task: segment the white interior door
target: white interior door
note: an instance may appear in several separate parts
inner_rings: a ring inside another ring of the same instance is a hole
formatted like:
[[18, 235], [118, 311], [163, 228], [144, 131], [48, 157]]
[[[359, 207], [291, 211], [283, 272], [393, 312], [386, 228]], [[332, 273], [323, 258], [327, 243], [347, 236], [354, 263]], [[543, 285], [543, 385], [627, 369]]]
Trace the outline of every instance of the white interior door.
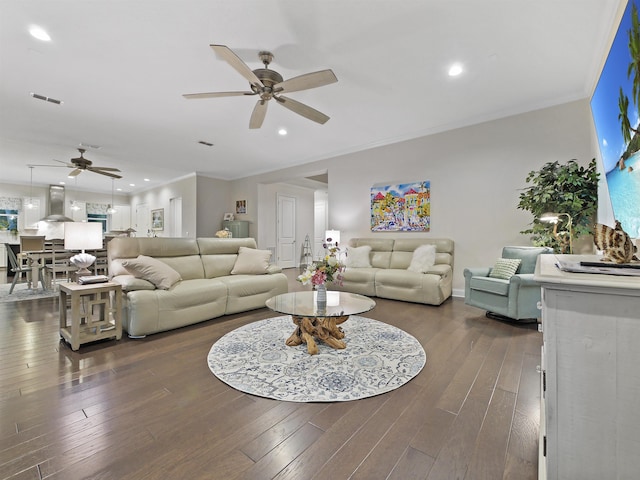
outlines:
[[323, 192], [316, 192], [314, 210], [314, 247], [313, 245], [314, 260], [318, 260], [324, 256], [325, 250], [323, 246], [325, 242], [325, 233], [328, 228], [328, 204], [327, 195]]
[[146, 236], [151, 236], [150, 226], [149, 209], [148, 204], [138, 204], [136, 207], [136, 235], [141, 237]]
[[291, 268], [296, 266], [296, 198], [278, 194], [277, 197], [277, 236], [276, 240], [277, 244], [277, 265], [283, 268]]
[[171, 227], [171, 237], [182, 237], [182, 197], [177, 197], [175, 198], [171, 198], [170, 201]]

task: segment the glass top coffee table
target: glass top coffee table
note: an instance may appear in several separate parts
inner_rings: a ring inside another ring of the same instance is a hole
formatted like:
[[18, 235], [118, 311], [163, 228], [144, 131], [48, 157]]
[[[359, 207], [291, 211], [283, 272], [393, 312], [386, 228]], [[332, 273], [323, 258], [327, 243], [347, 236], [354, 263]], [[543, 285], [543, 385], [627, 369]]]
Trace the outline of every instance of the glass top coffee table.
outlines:
[[308, 353], [313, 355], [318, 353], [316, 339], [336, 349], [343, 349], [347, 346], [343, 340], [345, 334], [339, 325], [347, 320], [351, 316], [372, 310], [376, 304], [373, 300], [362, 295], [335, 291], [326, 291], [327, 299], [326, 304], [317, 302], [317, 292], [311, 291], [292, 292], [275, 296], [266, 301], [266, 306], [273, 311], [290, 315], [297, 328], [286, 341], [287, 346], [296, 346], [306, 342]]

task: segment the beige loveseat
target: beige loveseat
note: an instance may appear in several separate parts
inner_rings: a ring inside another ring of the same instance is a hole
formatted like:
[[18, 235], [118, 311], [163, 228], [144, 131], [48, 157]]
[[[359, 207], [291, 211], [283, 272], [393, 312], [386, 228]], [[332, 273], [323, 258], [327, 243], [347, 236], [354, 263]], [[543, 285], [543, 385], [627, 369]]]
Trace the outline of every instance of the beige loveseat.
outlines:
[[109, 273], [113, 281], [123, 285], [123, 326], [131, 337], [140, 337], [192, 324], [220, 316], [265, 307], [265, 301], [271, 297], [288, 291], [287, 279], [280, 269], [268, 263], [268, 252], [257, 250], [254, 238], [197, 238], [137, 238], [117, 237], [108, 242]]
[[[370, 296], [434, 305], [439, 305], [452, 295], [452, 284], [454, 244], [453, 240], [440, 238], [412, 238], [402, 239], [380, 238], [354, 238], [349, 241], [349, 250], [364, 246], [372, 247], [369, 253], [370, 267], [349, 267], [349, 260], [347, 256], [347, 267], [343, 273], [342, 286], [335, 282], [329, 285], [329, 289], [345, 291]], [[425, 273], [408, 270], [415, 250], [422, 245], [435, 245], [435, 264], [426, 269]]]

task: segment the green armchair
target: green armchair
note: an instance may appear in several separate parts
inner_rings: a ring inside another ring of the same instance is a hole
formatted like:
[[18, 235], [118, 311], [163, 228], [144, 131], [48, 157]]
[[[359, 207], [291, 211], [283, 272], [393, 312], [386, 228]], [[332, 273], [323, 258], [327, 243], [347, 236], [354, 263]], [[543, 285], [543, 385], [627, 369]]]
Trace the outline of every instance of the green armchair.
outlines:
[[541, 298], [540, 285], [533, 279], [537, 258], [540, 254], [549, 254], [554, 252], [550, 247], [505, 246], [502, 251], [502, 258], [509, 259], [520, 259], [521, 262], [515, 274], [508, 279], [502, 278], [495, 278], [490, 275], [492, 267], [468, 268], [464, 269], [465, 285], [465, 303], [486, 310], [488, 316], [506, 317], [514, 320], [537, 319], [540, 314], [538, 304]]

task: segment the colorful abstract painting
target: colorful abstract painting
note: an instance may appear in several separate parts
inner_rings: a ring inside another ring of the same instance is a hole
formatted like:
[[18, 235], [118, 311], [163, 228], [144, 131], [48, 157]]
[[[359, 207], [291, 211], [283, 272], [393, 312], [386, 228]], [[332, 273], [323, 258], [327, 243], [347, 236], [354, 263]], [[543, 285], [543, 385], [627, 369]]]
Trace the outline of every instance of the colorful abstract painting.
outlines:
[[430, 231], [430, 181], [379, 186], [371, 187], [371, 231], [418, 231], [423, 232]]

